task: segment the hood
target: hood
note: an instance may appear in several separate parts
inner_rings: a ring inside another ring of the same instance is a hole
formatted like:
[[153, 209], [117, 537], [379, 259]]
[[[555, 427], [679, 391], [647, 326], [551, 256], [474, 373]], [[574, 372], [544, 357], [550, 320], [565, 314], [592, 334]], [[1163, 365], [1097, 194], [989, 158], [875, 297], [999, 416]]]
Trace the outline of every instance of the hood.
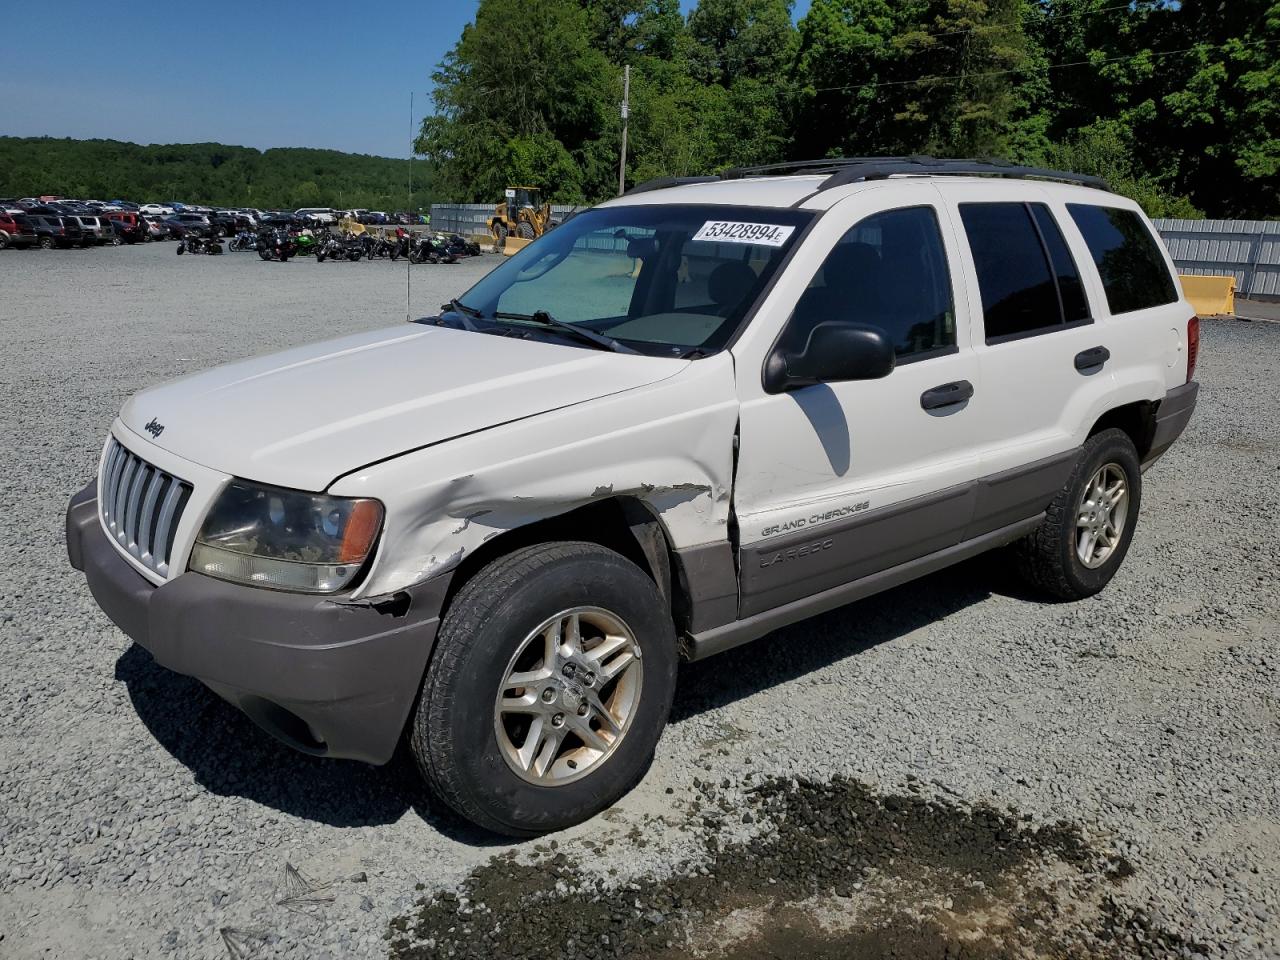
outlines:
[[683, 369], [687, 361], [603, 352], [590, 349], [423, 325], [403, 326], [341, 338], [222, 366], [139, 392], [126, 403], [119, 417], [129, 429], [181, 457], [228, 474], [269, 484], [320, 492], [339, 477], [361, 466], [469, 433], [652, 383]]

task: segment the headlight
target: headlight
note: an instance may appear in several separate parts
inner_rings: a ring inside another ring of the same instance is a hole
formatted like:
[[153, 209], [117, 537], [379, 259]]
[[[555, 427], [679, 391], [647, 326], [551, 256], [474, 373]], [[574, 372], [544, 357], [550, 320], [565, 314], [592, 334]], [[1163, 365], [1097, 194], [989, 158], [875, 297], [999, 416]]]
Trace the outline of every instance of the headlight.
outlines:
[[264, 587], [312, 593], [332, 593], [345, 587], [356, 576], [375, 544], [385, 512], [378, 500], [331, 497], [264, 486], [235, 480], [225, 488], [206, 517], [193, 549], [189, 569], [214, 577]]

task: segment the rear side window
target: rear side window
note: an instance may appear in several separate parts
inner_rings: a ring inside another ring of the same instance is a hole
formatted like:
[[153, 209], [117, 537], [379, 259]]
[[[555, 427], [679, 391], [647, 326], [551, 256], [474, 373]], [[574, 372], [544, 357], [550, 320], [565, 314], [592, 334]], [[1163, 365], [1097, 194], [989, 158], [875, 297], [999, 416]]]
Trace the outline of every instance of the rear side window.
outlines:
[[1056, 223], [1044, 204], [1016, 203], [961, 203], [960, 212], [975, 264], [983, 306], [985, 338], [988, 343], [1049, 332], [1089, 320], [1088, 308], [1077, 270]]
[[816, 323], [838, 319], [882, 328], [893, 347], [899, 363], [954, 352], [956, 339], [950, 279], [937, 216], [932, 207], [910, 207], [874, 214], [851, 227], [829, 253], [821, 269], [800, 298], [783, 339], [787, 349], [801, 349]]
[[1045, 204], [1030, 204], [1029, 207], [1038, 227], [1057, 280], [1064, 320], [1068, 324], [1089, 319], [1089, 311], [1079, 272], [1066, 244], [1060, 228]]
[[1084, 239], [1100, 275], [1111, 314], [1119, 314], [1175, 302], [1178, 298], [1177, 289], [1152, 234], [1140, 217], [1134, 211], [1083, 204], [1068, 204], [1068, 209]]

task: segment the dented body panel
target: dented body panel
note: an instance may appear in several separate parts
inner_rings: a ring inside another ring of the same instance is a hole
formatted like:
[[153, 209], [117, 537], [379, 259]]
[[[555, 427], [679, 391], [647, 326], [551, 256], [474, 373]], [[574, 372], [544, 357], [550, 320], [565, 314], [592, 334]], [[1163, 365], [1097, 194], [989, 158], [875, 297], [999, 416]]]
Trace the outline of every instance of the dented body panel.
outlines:
[[331, 485], [331, 494], [377, 498], [387, 506], [385, 532], [369, 575], [355, 595], [374, 596], [399, 590], [455, 567], [466, 554], [500, 533], [606, 498], [626, 497], [641, 501], [661, 522], [672, 548], [683, 549], [726, 539], [730, 510], [734, 437], [738, 409], [731, 356], [723, 354], [690, 364], [665, 380], [475, 433], [355, 471]]

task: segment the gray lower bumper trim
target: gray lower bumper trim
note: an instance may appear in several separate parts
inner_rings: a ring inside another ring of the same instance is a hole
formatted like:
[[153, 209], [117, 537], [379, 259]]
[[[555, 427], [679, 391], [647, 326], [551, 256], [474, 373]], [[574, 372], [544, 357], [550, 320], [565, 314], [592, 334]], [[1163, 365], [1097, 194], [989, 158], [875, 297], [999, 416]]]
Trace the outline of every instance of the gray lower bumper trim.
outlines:
[[242, 586], [187, 572], [157, 587], [137, 573], [108, 540], [98, 519], [93, 483], [74, 497], [67, 512], [67, 546], [71, 565], [83, 571], [96, 601], [116, 625], [170, 670], [197, 678], [285, 742], [308, 753], [383, 763], [390, 759], [416, 697], [433, 644], [450, 577], [426, 581], [383, 603], [356, 603]]
[[1193, 414], [1197, 403], [1199, 386], [1198, 382], [1193, 381], [1169, 391], [1156, 409], [1154, 430], [1150, 447], [1142, 462], [1142, 469], [1146, 469], [1162, 456], [1180, 436], [1185, 429]]

